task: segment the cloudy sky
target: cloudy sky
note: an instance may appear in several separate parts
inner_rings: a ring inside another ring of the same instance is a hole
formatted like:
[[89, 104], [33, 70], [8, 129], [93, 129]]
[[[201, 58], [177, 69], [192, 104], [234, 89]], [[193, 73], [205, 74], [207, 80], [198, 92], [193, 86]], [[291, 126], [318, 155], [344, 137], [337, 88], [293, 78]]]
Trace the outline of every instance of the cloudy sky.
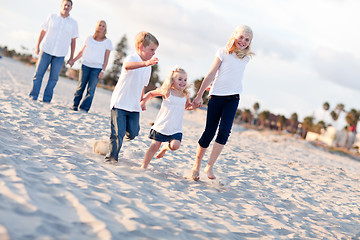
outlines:
[[[266, 110], [289, 117], [292, 113], [297, 112], [300, 120], [307, 116], [314, 116], [316, 121], [323, 120], [330, 122], [329, 112], [325, 114], [322, 108], [324, 102], [329, 102], [331, 110], [339, 103], [344, 104], [347, 111], [353, 108], [360, 110], [360, 17], [358, 13], [360, 1], [356, 0], [295, 0], [291, 1], [281, 0], [168, 0], [104, 0], [100, 1], [90, 0], [73, 0], [74, 5], [70, 15], [78, 21], [80, 34], [77, 44], [77, 52], [83, 44], [86, 37], [94, 32], [96, 22], [101, 18], [108, 22], [108, 36], [115, 46], [125, 34], [128, 38], [129, 52], [134, 51], [133, 40], [137, 32], [144, 30], [151, 32], [158, 38], [160, 45], [156, 54], [159, 59], [160, 76], [164, 78], [173, 65], [178, 65], [187, 70], [190, 81], [205, 76], [213, 61], [216, 50], [225, 45], [235, 27], [239, 24], [249, 25], [253, 29], [254, 35], [252, 47], [256, 55], [248, 65], [244, 77], [244, 89], [241, 102], [241, 108], [251, 108], [256, 101], [260, 103], [260, 111]], [[21, 46], [33, 52], [40, 29], [40, 25], [50, 13], [60, 11], [61, 0], [4, 0], [0, 9], [0, 45], [21, 51]]]

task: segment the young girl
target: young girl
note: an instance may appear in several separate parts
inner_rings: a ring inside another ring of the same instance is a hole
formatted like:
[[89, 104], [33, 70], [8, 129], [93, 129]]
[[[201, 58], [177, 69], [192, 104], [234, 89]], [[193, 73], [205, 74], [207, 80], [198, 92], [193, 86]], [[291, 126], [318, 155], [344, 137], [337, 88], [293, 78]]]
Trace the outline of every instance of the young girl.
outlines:
[[[103, 78], [105, 70], [107, 66], [110, 53], [112, 49], [112, 43], [106, 36], [107, 28], [106, 23], [103, 19], [97, 22], [96, 29], [94, 35], [90, 36], [86, 39], [85, 44], [81, 50], [74, 59], [68, 62], [72, 66], [76, 61], [82, 57], [84, 61], [81, 67], [81, 74], [79, 84], [77, 90], [75, 91], [72, 110], [78, 111], [78, 107], [82, 110], [88, 112], [91, 106], [97, 84], [99, 80]], [[87, 92], [80, 106], [79, 105], [86, 87], [87, 85]]]
[[245, 67], [253, 54], [250, 50], [251, 41], [253, 37], [252, 31], [249, 26], [241, 25], [236, 28], [226, 46], [217, 51], [215, 59], [209, 72], [204, 79], [198, 91], [197, 95], [193, 100], [194, 106], [199, 107], [202, 105], [202, 96], [209, 85], [213, 82], [212, 86], [209, 93], [210, 97], [208, 104], [206, 125], [203, 134], [199, 140], [195, 162], [192, 171], [192, 177], [196, 182], [199, 178], [199, 171], [202, 159], [210, 143], [214, 137], [217, 129], [219, 127], [218, 133], [208, 162], [205, 171], [209, 179], [214, 179], [216, 178], [213, 172], [213, 167], [217, 159], [228, 139], [240, 98], [240, 94], [242, 90], [242, 80]]
[[145, 95], [141, 102], [142, 109], [146, 110], [145, 104], [150, 99], [154, 97], [161, 96], [163, 100], [161, 107], [154, 124], [148, 137], [153, 140], [147, 152], [146, 153], [141, 167], [146, 169], [154, 155], [159, 149], [163, 141], [169, 143], [164, 146], [156, 157], [161, 158], [165, 155], [166, 151], [170, 150], [174, 151], [180, 148], [182, 137], [182, 126], [183, 114], [185, 109], [189, 110], [193, 109], [189, 99], [189, 94], [187, 90], [187, 73], [181, 68], [178, 67], [171, 71], [160, 88], [149, 92]]

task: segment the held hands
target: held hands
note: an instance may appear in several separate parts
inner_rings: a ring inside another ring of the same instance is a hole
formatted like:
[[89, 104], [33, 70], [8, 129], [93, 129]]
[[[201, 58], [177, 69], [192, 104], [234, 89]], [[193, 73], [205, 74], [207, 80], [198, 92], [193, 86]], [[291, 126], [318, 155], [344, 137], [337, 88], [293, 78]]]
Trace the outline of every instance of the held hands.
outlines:
[[198, 107], [195, 107], [193, 103], [189, 103], [186, 107], [185, 109], [188, 110], [193, 110], [197, 108]]
[[75, 62], [74, 59], [73, 60], [72, 58], [68, 60], [67, 63], [68, 64], [72, 67]]
[[141, 99], [140, 103], [142, 111], [145, 111], [146, 109], [146, 101], [142, 100]]
[[159, 61], [159, 59], [155, 57], [156, 58], [153, 58], [149, 60], [145, 61], [145, 65], [148, 66], [154, 65], [158, 63]]
[[99, 79], [102, 79], [104, 75], [104, 73], [105, 72], [101, 71], [98, 76]]
[[203, 101], [202, 96], [198, 96], [198, 95], [193, 99], [192, 103], [193, 107], [198, 108], [202, 107], [203, 103]]

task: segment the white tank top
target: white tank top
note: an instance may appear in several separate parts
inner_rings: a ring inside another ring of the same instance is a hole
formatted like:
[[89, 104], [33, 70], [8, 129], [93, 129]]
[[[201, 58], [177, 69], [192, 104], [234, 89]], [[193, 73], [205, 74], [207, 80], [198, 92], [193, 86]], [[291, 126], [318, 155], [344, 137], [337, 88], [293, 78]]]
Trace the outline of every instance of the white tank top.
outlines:
[[182, 133], [182, 124], [186, 101], [186, 97], [180, 97], [174, 96], [170, 93], [169, 97], [165, 99], [163, 98], [162, 104], [152, 129], [164, 135], [171, 135], [177, 133]]

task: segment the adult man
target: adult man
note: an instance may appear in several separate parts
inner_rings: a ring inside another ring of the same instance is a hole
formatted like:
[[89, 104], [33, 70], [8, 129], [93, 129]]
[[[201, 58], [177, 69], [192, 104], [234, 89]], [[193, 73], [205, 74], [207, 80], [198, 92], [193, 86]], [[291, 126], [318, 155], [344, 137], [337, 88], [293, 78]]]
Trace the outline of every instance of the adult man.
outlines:
[[35, 53], [39, 55], [40, 44], [44, 38], [44, 40], [33, 80], [33, 86], [30, 95], [30, 99], [37, 100], [41, 87], [43, 77], [49, 65], [51, 65], [49, 79], [43, 95], [43, 102], [51, 103], [53, 95], [53, 90], [57, 82], [63, 65], [64, 59], [68, 51], [69, 45], [71, 46], [70, 60], [73, 59], [74, 52], [76, 45], [76, 39], [78, 36], [78, 24], [69, 14], [72, 8], [72, 0], [62, 0], [61, 9], [60, 13], [50, 15], [41, 26], [42, 29], [37, 42]]

